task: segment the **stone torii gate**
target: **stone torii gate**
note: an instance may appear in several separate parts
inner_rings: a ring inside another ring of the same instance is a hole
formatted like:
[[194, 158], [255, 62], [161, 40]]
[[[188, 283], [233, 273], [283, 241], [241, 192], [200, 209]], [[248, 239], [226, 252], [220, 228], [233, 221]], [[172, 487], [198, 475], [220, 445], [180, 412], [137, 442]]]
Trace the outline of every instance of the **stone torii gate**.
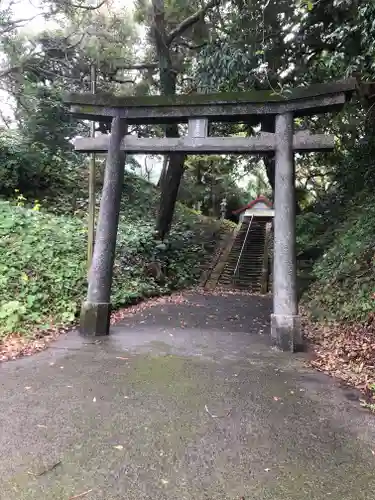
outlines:
[[[124, 174], [125, 153], [152, 153], [219, 154], [232, 153], [264, 154], [275, 153], [275, 210], [273, 292], [273, 312], [271, 316], [271, 336], [274, 344], [283, 350], [294, 351], [302, 345], [302, 339], [296, 289], [294, 151], [299, 153], [334, 149], [334, 137], [311, 134], [305, 131], [294, 134], [294, 117], [298, 117], [340, 110], [356, 88], [355, 79], [298, 88], [288, 90], [285, 95], [259, 91], [231, 93], [166, 96], [125, 97], [108, 94], [67, 94], [64, 100], [70, 107], [70, 112], [80, 118], [98, 121], [112, 121], [111, 134], [91, 139], [78, 139], [75, 144], [76, 151], [85, 152], [108, 152], [92, 263], [89, 275], [87, 297], [82, 306], [80, 329], [81, 333], [91, 335], [107, 335], [109, 331], [111, 285], [121, 196]], [[275, 118], [275, 133], [264, 133], [250, 138], [230, 137], [208, 137], [208, 122], [244, 122], [255, 115], [260, 119], [267, 115]], [[158, 138], [142, 139], [127, 134], [129, 124], [165, 124], [170, 123], [188, 123], [188, 136], [178, 138]]]

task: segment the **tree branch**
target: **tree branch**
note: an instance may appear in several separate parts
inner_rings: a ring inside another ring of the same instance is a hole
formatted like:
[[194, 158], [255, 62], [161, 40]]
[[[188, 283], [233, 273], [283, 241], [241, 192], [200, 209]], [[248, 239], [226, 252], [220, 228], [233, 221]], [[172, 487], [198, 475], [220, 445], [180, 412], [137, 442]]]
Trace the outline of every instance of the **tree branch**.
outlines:
[[198, 50], [208, 45], [208, 43], [206, 42], [204, 42], [198, 45], [194, 45], [189, 43], [182, 40], [178, 42], [175, 44], [184, 47], [185, 47], [190, 50]]
[[2, 79], [7, 76], [8, 76], [13, 73], [18, 72], [22, 69], [22, 67], [21, 65], [17, 65], [6, 69], [0, 70], [0, 79]]
[[10, 129], [10, 125], [12, 121], [11, 119], [6, 117], [2, 111], [0, 109], [0, 116], [2, 121], [7, 129]]
[[110, 80], [120, 84], [127, 84], [127, 83], [135, 85], [136, 83], [136, 81], [134, 80], [126, 80], [115, 77], [111, 77]]
[[6, 20], [1, 22], [0, 27], [0, 34], [3, 35], [12, 31], [15, 31], [16, 29], [24, 27], [28, 22], [30, 22], [43, 14], [39, 13], [30, 17], [13, 20]]
[[193, 25], [212, 8], [220, 5], [221, 0], [210, 0], [205, 7], [203, 7], [187, 18], [180, 23], [176, 28], [171, 31], [167, 37], [166, 41], [166, 45], [169, 46], [175, 38], [179, 36]]
[[[71, 45], [64, 47], [65, 52], [66, 51], [71, 50], [75, 48], [81, 44], [81, 43], [84, 39], [86, 35], [86, 32], [83, 32], [80, 36], [79, 40]], [[68, 40], [68, 37], [67, 36], [66, 41]]]
[[155, 69], [159, 66], [157, 62], [146, 63], [134, 64], [127, 64], [119, 62], [112, 63], [113, 69], [120, 70], [120, 69], [127, 70], [138, 70]]
[[81, 4], [77, 4], [71, 3], [68, 5], [73, 8], [81, 9], [89, 11], [97, 10], [107, 2], [107, 0], [102, 0], [98, 5], [94, 6], [86, 6]]

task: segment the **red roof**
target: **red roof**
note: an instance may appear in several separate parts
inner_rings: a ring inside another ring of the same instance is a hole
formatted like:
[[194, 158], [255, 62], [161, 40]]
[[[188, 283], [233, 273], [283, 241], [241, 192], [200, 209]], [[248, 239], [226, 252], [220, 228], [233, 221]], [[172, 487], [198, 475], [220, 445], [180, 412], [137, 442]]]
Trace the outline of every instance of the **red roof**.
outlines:
[[261, 202], [267, 205], [268, 208], [272, 209], [273, 207], [272, 203], [265, 196], [261, 195], [256, 198], [256, 199], [251, 201], [250, 203], [245, 206], [233, 211], [234, 212], [232, 213], [237, 215], [248, 209], [250, 209], [255, 205], [260, 202]]

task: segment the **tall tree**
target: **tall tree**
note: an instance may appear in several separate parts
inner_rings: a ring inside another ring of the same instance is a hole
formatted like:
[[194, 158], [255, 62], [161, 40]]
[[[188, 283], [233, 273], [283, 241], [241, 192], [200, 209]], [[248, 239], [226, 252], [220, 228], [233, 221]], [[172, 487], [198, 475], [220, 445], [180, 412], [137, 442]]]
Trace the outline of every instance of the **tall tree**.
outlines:
[[[140, 18], [148, 28], [148, 34], [152, 47], [150, 52], [156, 59], [156, 64], [144, 65], [149, 68], [157, 68], [158, 74], [158, 87], [161, 95], [174, 95], [181, 86], [188, 62], [202, 43], [208, 39], [208, 29], [205, 21], [205, 17], [209, 11], [216, 8], [222, 0], [211, 0], [202, 5], [196, 0], [191, 2], [159, 0], [151, 0], [151, 2], [139, 1], [137, 5]], [[161, 191], [160, 206], [157, 219], [156, 228], [159, 238], [164, 239], [170, 229], [179, 188], [184, 169], [185, 154], [172, 154], [165, 163], [160, 182]], [[165, 127], [165, 137], [179, 137], [179, 129], [177, 124], [172, 124]]]
[[[98, 67], [98, 89], [127, 92], [132, 91], [132, 83], [118, 83], [116, 72], [113, 68], [114, 63], [120, 58], [131, 62], [134, 55], [134, 46], [137, 41], [135, 26], [131, 18], [122, 11], [120, 17], [117, 12], [109, 12], [103, 8], [83, 8], [80, 2], [80, 6], [65, 13], [63, 26], [40, 32], [15, 31], [2, 46], [4, 56], [2, 85], [14, 102], [14, 115], [18, 128], [17, 151], [28, 156], [18, 169], [18, 178], [23, 189], [28, 182], [41, 183], [39, 191], [58, 185], [63, 184], [64, 180], [83, 178], [82, 159], [73, 153], [71, 139], [88, 132], [88, 126], [83, 122], [72, 118], [62, 101], [62, 92], [67, 90], [74, 91], [89, 90], [90, 68], [93, 63]], [[108, 132], [108, 127], [101, 125], [101, 132]], [[30, 186], [30, 191], [38, 191], [38, 186]], [[29, 168], [32, 164], [32, 172], [22, 172]], [[41, 161], [34, 161], [39, 153]]]
[[[298, 18], [296, 10], [297, 1], [283, 0], [257, 0], [253, 1], [239, 0], [231, 0], [229, 8], [220, 13], [220, 19], [212, 23], [213, 31], [211, 42], [199, 53], [196, 78], [201, 84], [213, 91], [268, 90], [276, 93], [281, 92], [287, 76], [291, 75], [296, 62], [288, 36], [295, 28]], [[254, 134], [254, 127], [261, 125], [262, 131], [273, 132], [274, 120], [266, 117], [260, 122], [257, 118], [250, 120], [245, 129], [248, 135]], [[264, 159], [269, 182], [274, 189], [274, 161], [272, 155]]]
[[233, 161], [233, 157], [229, 156], [222, 156], [212, 155], [210, 156], [192, 156], [187, 158], [185, 165], [185, 174], [180, 187], [179, 198], [186, 205], [196, 209], [198, 206], [204, 215], [220, 216], [220, 205], [224, 198], [226, 199], [227, 208], [229, 213], [245, 203], [246, 198], [243, 191], [238, 185], [237, 181], [238, 175], [236, 169], [237, 164]]

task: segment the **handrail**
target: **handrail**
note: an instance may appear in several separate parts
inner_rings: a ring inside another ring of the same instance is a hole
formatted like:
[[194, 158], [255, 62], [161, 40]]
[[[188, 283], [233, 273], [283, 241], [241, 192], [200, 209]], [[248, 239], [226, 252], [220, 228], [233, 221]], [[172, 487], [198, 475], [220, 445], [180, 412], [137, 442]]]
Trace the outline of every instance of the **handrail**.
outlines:
[[235, 275], [239, 266], [240, 260], [242, 256], [243, 251], [246, 243], [249, 231], [253, 220], [254, 214], [252, 214], [251, 217], [246, 234], [244, 239], [240, 253], [233, 275]]
[[261, 293], [266, 294], [268, 290], [269, 272], [269, 257], [270, 235], [270, 228], [267, 222], [265, 229], [264, 247], [263, 252], [262, 276], [261, 283]]

